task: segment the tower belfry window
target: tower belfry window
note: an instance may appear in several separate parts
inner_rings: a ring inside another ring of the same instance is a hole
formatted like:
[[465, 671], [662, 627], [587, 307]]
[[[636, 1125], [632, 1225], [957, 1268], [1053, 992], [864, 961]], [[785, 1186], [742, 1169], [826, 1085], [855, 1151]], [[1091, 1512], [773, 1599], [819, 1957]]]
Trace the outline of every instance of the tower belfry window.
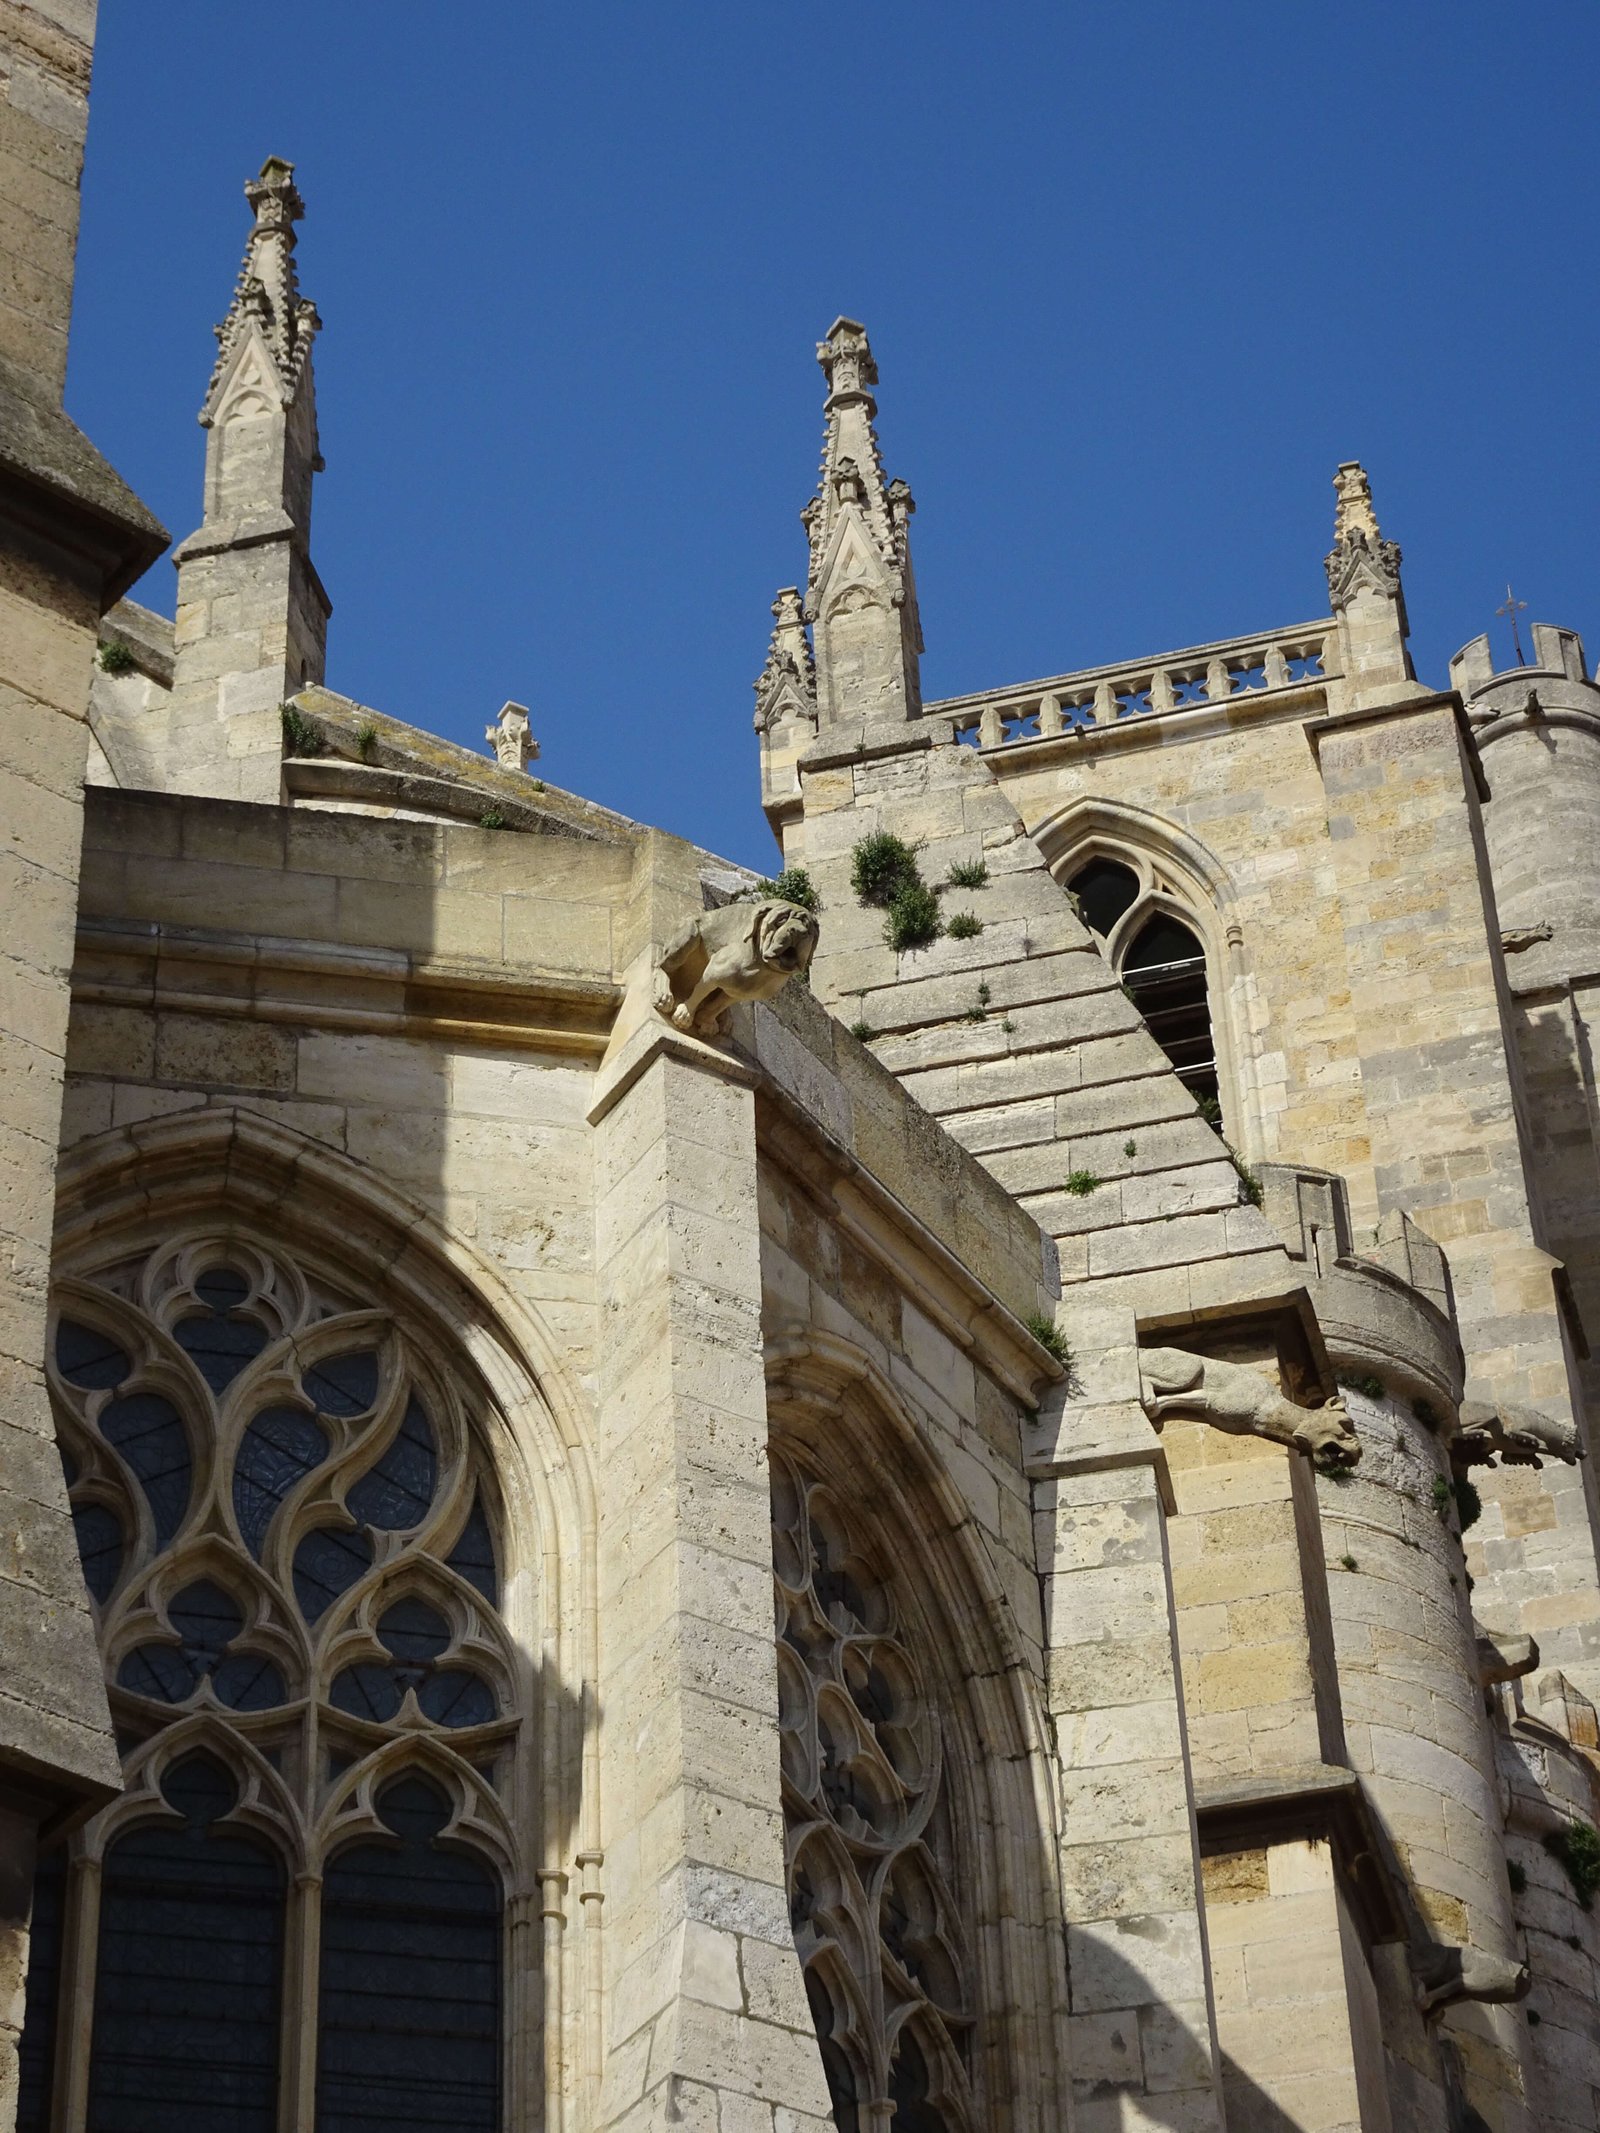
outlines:
[[1188, 1090], [1204, 1105], [1216, 1105], [1219, 1095], [1216, 1047], [1208, 988], [1207, 955], [1196, 932], [1170, 909], [1171, 889], [1144, 860], [1134, 864], [1098, 853], [1073, 872], [1068, 882], [1083, 919], [1097, 937], [1150, 1030]]

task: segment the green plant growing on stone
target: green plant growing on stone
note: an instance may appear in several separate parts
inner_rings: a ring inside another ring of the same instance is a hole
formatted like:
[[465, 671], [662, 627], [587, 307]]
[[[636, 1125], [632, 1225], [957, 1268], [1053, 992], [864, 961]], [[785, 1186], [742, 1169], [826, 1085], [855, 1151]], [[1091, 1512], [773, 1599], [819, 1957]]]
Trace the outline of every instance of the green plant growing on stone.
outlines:
[[820, 913], [822, 906], [820, 897], [806, 869], [797, 866], [783, 869], [776, 877], [764, 878], [744, 893], [746, 897], [761, 900], [782, 900], [796, 905], [814, 914]]
[[1437, 1475], [1432, 1482], [1431, 1493], [1434, 1511], [1441, 1521], [1447, 1520], [1450, 1507], [1454, 1498], [1450, 1481], [1442, 1475]]
[[1358, 1568], [1358, 1559], [1351, 1553], [1346, 1552], [1338, 1558], [1341, 1567], [1348, 1572], [1355, 1572]]
[[952, 939], [971, 939], [984, 932], [984, 922], [971, 912], [956, 912], [945, 923], [945, 931]]
[[1125, 1158], [1131, 1159], [1137, 1155], [1137, 1143], [1131, 1138], [1124, 1143], [1122, 1152]]
[[1013, 1034], [1018, 1026], [1010, 1017], [1004, 1017], [999, 1026], [1005, 1034]]
[[1439, 1425], [1439, 1416], [1430, 1402], [1422, 1398], [1413, 1400], [1412, 1407], [1413, 1415], [1419, 1424], [1432, 1434], [1437, 1432]]
[[980, 981], [975, 996], [974, 1004], [963, 1012], [962, 1020], [969, 1023], [981, 1023], [987, 1019], [987, 1013], [991, 997], [991, 989], [986, 981]]
[[1072, 1357], [1069, 1345], [1053, 1318], [1042, 1312], [1035, 1311], [1028, 1314], [1024, 1322], [1030, 1335], [1064, 1368], [1070, 1368]]
[[1345, 1464], [1329, 1459], [1313, 1458], [1313, 1466], [1318, 1477], [1336, 1486], [1342, 1487], [1351, 1485], [1355, 1478], [1353, 1470]]
[[853, 892], [862, 904], [888, 908], [903, 890], [914, 885], [923, 886], [916, 856], [917, 849], [887, 831], [876, 831], [861, 839], [852, 850], [851, 875]]
[[1263, 1186], [1257, 1174], [1225, 1143], [1229, 1159], [1239, 1179], [1240, 1203], [1260, 1208], [1263, 1201]]
[[501, 830], [508, 826], [507, 818], [503, 811], [495, 807], [490, 807], [480, 815], [478, 826], [488, 830]]
[[886, 942], [897, 954], [929, 946], [943, 932], [943, 922], [936, 895], [919, 879], [896, 892], [889, 905], [884, 934]]
[[128, 646], [118, 640], [111, 640], [101, 647], [99, 653], [99, 664], [102, 671], [113, 677], [123, 676], [137, 669], [137, 659]]
[[1457, 1507], [1460, 1531], [1464, 1534], [1480, 1519], [1482, 1510], [1481, 1494], [1469, 1479], [1460, 1476], [1451, 1484], [1452, 1491]]
[[1063, 1189], [1069, 1194], [1082, 1197], [1090, 1195], [1097, 1190], [1103, 1181], [1094, 1173], [1086, 1169], [1080, 1169], [1069, 1172], [1063, 1182]]
[[955, 888], [979, 889], [988, 885], [989, 873], [986, 862], [979, 860], [952, 864], [946, 878], [947, 885]]
[[1349, 1390], [1374, 1401], [1381, 1400], [1385, 1395], [1385, 1389], [1381, 1380], [1375, 1374], [1340, 1374], [1336, 1382], [1342, 1389]]
[[363, 761], [370, 762], [376, 752], [379, 741], [379, 733], [375, 724], [368, 720], [358, 728], [355, 737], [356, 748]]
[[539, 793], [545, 792], [546, 788], [545, 781], [541, 779], [533, 779], [530, 781], [532, 790]]
[[[1214, 1129], [1220, 1129], [1222, 1118], [1220, 1102], [1218, 1098], [1204, 1093], [1197, 1100], [1197, 1109], [1201, 1118]], [[1128, 988], [1123, 986], [1124, 993], [1128, 992]]]
[[1546, 1850], [1562, 1865], [1572, 1886], [1576, 1899], [1584, 1910], [1590, 1910], [1595, 1891], [1600, 1890], [1600, 1834], [1586, 1821], [1577, 1818], [1563, 1830], [1551, 1833], [1544, 1840]]
[[876, 1033], [872, 1026], [864, 1020], [858, 1020], [849, 1025], [851, 1035], [864, 1044], [875, 1038]]
[[323, 746], [321, 729], [293, 704], [286, 704], [281, 707], [281, 720], [283, 741], [286, 753], [291, 756], [306, 757], [318, 755]]

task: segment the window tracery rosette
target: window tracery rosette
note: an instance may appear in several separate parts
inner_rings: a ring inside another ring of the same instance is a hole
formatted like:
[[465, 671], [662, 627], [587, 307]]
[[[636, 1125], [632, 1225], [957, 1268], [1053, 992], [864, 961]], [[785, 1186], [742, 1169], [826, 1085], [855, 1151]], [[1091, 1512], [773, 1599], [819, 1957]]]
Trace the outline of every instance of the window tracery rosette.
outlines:
[[168, 1773], [197, 1747], [222, 1759], [239, 1790], [222, 1823], [270, 1835], [295, 1873], [318, 1878], [334, 1850], [361, 1833], [392, 1840], [382, 1794], [398, 1771], [424, 1770], [449, 1804], [439, 1842], [470, 1845], [510, 1872], [517, 1745], [524, 1694], [515, 1649], [500, 1619], [496, 1490], [462, 1386], [392, 1315], [304, 1270], [286, 1252], [204, 1232], [58, 1284], [50, 1384], [85, 1578], [94, 1602], [128, 1791], [88, 1831], [91, 1853], [138, 1818], [172, 1813], [161, 1789]]
[[893, 1582], [835, 1490], [794, 1452], [774, 1450], [771, 1460], [776, 1623], [788, 1890], [791, 1921], [840, 2133], [880, 2133], [892, 2119], [898, 2133], [968, 2133], [976, 2119], [970, 2077], [973, 2019], [969, 1965], [953, 1890], [955, 1864], [943, 1780], [941, 1731]]

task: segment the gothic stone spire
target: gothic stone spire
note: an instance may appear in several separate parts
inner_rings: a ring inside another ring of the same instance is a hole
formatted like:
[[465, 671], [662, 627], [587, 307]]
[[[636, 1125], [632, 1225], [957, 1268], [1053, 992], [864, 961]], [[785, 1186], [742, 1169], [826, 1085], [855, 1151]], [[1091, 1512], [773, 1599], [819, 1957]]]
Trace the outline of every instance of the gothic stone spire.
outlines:
[[1406, 646], [1408, 627], [1401, 578], [1400, 545], [1381, 536], [1366, 470], [1357, 462], [1345, 462], [1335, 472], [1336, 509], [1333, 547], [1325, 561], [1331, 609], [1338, 620], [1345, 685], [1352, 705], [1384, 700], [1395, 692], [1414, 693], [1414, 673]]
[[815, 664], [805, 629], [799, 588], [781, 588], [773, 603], [774, 626], [765, 665], [755, 684], [756, 702], [755, 724], [758, 733], [797, 719], [816, 723], [816, 687]]
[[878, 374], [864, 326], [841, 316], [817, 348], [827, 382], [824, 446], [819, 490], [802, 515], [811, 548], [804, 617], [815, 626], [819, 715], [825, 725], [845, 718], [906, 719], [920, 711], [919, 657], [922, 647], [909, 545], [909, 521], [915, 505], [904, 482], [886, 482], [874, 427]]
[[[287, 407], [298, 395], [320, 320], [314, 304], [299, 295], [294, 255], [294, 224], [303, 217], [304, 203], [293, 181], [293, 164], [271, 156], [244, 189], [255, 216], [229, 310], [215, 331], [220, 346], [199, 420], [209, 428], [242, 391]], [[252, 365], [248, 356], [258, 350], [264, 361]]]
[[169, 720], [183, 760], [183, 790], [276, 802], [280, 789], [281, 705], [303, 688], [322, 683], [329, 602], [310, 558], [313, 476], [320, 471], [312, 353], [319, 322], [315, 307], [299, 294], [295, 265], [295, 225], [304, 212], [290, 163], [271, 157], [244, 188], [253, 219], [232, 300], [217, 331], [218, 353], [199, 419], [207, 434], [202, 526], [178, 548], [177, 653]]

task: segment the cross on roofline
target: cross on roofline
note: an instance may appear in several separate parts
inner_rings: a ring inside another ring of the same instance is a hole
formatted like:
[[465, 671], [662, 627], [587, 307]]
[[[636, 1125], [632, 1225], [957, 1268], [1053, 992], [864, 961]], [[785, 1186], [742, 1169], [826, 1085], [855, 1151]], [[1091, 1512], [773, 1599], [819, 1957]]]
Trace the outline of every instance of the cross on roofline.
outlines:
[[1517, 618], [1519, 612], [1526, 609], [1528, 602], [1516, 599], [1508, 582], [1505, 602], [1495, 610], [1496, 615], [1506, 617], [1510, 623], [1518, 666], [1526, 665], [1521, 644]]

